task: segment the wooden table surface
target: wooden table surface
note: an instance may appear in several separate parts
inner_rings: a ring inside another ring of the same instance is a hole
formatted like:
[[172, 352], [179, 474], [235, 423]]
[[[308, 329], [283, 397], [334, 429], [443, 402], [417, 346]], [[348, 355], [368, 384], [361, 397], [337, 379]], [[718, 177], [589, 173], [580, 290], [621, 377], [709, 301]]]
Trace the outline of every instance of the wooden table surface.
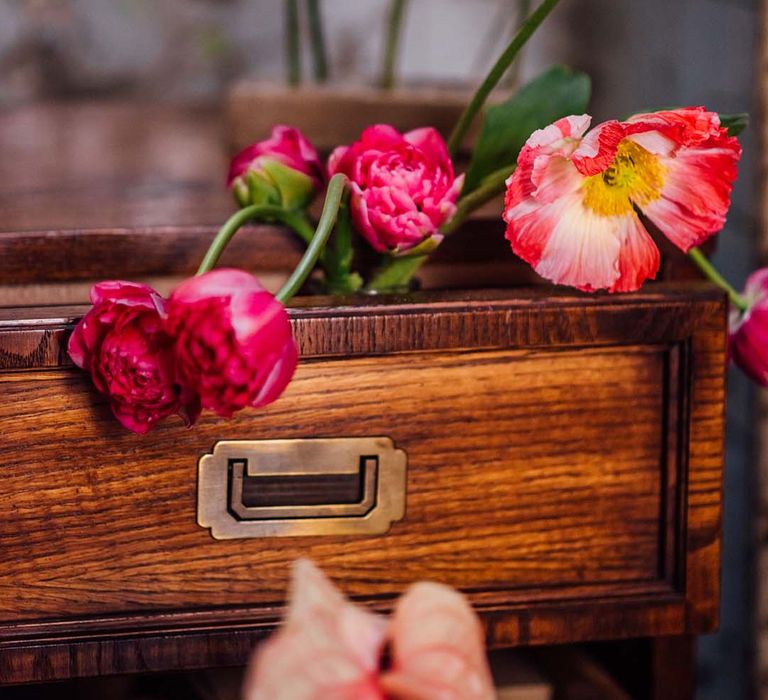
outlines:
[[227, 165], [221, 112], [209, 106], [165, 106], [122, 102], [36, 104], [0, 111], [0, 227], [1, 231], [220, 224], [233, 210], [233, 205], [224, 183]]

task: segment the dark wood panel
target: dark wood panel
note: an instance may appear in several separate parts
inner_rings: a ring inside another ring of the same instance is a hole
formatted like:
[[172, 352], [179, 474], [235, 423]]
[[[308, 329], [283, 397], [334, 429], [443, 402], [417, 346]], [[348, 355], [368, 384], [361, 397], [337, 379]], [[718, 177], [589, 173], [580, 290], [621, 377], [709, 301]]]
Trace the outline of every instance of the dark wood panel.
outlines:
[[[712, 629], [717, 620], [725, 350], [725, 303], [711, 287], [663, 284], [641, 294], [607, 297], [541, 291], [449, 293], [349, 300], [333, 306], [318, 298], [298, 299], [291, 313], [304, 360], [287, 394], [266, 411], [246, 413], [230, 423], [207, 417], [191, 432], [170, 423], [143, 439], [122, 431], [83, 375], [67, 365], [61, 346], [80, 308], [0, 310], [0, 358], [9, 371], [0, 375], [0, 429], [7, 447], [2, 458], [5, 517], [0, 517], [0, 653], [6, 681], [243, 662], [244, 650], [225, 641], [238, 629], [252, 642], [279, 618], [289, 562], [298, 555], [311, 555], [354, 597], [383, 609], [412, 579], [437, 578], [467, 591], [485, 619], [491, 645], [535, 644], [629, 636], [694, 633]], [[195, 466], [217, 439], [389, 435], [410, 454], [407, 516], [385, 536], [215, 542], [195, 522]]]
[[[629, 348], [618, 351], [461, 353], [332, 360], [302, 365], [283, 399], [268, 410], [248, 414], [230, 423], [207, 417], [191, 432], [171, 423], [150, 436], [136, 437], [118, 428], [81, 373], [11, 374], [1, 379], [0, 419], [6, 443], [19, 447], [3, 455], [3, 492], [14, 516], [1, 524], [0, 621], [161, 609], [281, 602], [288, 562], [305, 553], [341, 578], [353, 596], [394, 595], [412, 580], [434, 578], [471, 590], [565, 587], [570, 584], [657, 580], [661, 467], [658, 446], [663, 438], [664, 353], [655, 348]], [[362, 436], [389, 435], [409, 454], [407, 518], [383, 538], [319, 538], [217, 542], [195, 524], [196, 460], [216, 439]], [[31, 425], [35, 433], [33, 454], [23, 447]], [[629, 401], [623, 389], [635, 387]]]
[[[675, 342], [687, 339], [704, 318], [722, 318], [723, 294], [707, 283], [662, 283], [630, 295], [588, 295], [564, 289], [471, 290], [344, 298], [312, 297], [293, 298], [289, 312], [302, 358], [330, 357], [441, 349], [599, 345], [643, 343], [650, 339], [662, 342]], [[37, 369], [69, 365], [65, 350], [67, 334], [88, 306], [52, 307], [0, 308], [0, 369]]]

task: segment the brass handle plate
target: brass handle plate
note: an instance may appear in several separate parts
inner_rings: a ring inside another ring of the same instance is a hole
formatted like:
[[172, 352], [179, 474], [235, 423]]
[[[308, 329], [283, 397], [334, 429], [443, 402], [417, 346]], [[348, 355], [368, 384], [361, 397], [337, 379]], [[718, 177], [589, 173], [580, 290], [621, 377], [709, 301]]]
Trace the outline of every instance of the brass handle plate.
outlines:
[[229, 440], [216, 443], [212, 452], [201, 457], [198, 463], [198, 525], [209, 529], [215, 539], [292, 536], [381, 535], [405, 515], [406, 455], [387, 437], [364, 438], [321, 438], [282, 440]]

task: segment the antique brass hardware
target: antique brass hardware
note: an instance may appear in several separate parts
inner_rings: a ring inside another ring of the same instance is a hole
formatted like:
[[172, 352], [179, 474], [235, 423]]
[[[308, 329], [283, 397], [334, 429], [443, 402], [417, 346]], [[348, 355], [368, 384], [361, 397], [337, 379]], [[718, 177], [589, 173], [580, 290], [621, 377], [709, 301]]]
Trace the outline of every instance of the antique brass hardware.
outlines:
[[235, 440], [218, 442], [211, 453], [200, 458], [198, 465], [198, 524], [209, 529], [215, 539], [288, 536], [363, 535], [382, 534], [405, 514], [406, 454], [387, 437], [368, 438], [321, 438], [282, 440]]

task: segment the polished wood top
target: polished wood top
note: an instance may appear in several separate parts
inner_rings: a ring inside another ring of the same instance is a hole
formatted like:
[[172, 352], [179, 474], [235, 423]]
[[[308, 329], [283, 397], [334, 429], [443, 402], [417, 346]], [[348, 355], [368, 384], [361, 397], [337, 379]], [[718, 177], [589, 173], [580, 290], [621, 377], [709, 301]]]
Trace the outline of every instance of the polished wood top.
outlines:
[[118, 102], [43, 104], [0, 111], [0, 231], [198, 225], [220, 223], [234, 208], [224, 184], [227, 162], [223, 138], [223, 119], [219, 110], [209, 106], [176, 106]]

